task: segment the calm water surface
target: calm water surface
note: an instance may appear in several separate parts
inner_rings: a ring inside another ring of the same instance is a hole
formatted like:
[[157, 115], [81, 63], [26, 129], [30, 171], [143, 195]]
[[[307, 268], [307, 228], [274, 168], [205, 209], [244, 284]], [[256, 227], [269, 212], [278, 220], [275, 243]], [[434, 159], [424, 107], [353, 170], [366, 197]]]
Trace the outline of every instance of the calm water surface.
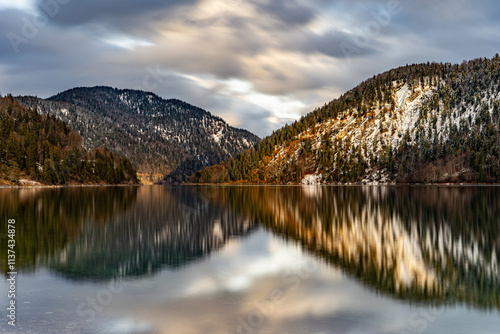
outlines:
[[319, 334], [329, 333], [500, 333], [500, 187], [169, 187], [153, 186], [44, 189], [0, 189], [0, 267], [5, 278], [7, 270], [7, 219], [16, 219], [16, 263], [18, 274], [16, 284], [16, 328], [7, 325], [8, 283], [4, 278], [0, 283], [0, 333], [217, 333]]

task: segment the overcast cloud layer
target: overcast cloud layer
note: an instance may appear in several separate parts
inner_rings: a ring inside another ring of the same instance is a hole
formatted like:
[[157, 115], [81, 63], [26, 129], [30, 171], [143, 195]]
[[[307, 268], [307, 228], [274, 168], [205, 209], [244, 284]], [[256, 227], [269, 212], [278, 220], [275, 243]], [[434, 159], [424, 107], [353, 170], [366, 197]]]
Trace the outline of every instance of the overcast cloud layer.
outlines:
[[248, 129], [260, 136], [264, 136], [333, 99], [367, 78], [395, 67], [418, 62], [439, 61], [455, 63], [479, 57], [491, 57], [500, 51], [500, 2], [492, 0], [478, 2], [469, 0], [341, 0], [337, 1], [315, 0], [178, 0], [172, 1], [150, 0], [20, 0], [16, 2], [0, 0], [0, 93], [18, 95], [35, 95], [45, 98], [72, 87], [102, 85], [151, 91], [165, 98], [178, 98], [208, 110], [224, 118], [232, 125]]

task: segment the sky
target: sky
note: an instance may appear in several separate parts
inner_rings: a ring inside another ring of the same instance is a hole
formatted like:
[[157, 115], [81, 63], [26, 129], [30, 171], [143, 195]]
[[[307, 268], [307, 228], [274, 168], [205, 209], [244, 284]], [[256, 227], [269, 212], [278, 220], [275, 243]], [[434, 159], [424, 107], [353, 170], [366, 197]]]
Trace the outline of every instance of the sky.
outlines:
[[0, 0], [0, 90], [1, 94], [30, 95], [46, 98], [73, 87], [102, 85], [151, 91], [164, 98], [177, 98], [207, 110], [223, 118], [231, 125], [247, 129], [262, 137], [336, 98], [366, 79], [395, 67], [430, 61], [458, 63], [480, 57], [493, 57], [500, 49], [500, 2], [493, 0], [476, 1], [468, 0], [308, 0], [176, 0], [172, 1], [152, 0]]

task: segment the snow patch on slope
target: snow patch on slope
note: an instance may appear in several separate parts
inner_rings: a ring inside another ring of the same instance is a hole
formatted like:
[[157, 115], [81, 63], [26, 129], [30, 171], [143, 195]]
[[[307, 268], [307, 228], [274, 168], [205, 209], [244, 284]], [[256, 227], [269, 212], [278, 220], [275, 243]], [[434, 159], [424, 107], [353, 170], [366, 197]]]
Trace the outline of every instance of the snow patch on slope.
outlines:
[[307, 175], [302, 179], [301, 184], [306, 185], [317, 185], [321, 184], [322, 177], [321, 176], [321, 175], [314, 174], [310, 174], [308, 175]]

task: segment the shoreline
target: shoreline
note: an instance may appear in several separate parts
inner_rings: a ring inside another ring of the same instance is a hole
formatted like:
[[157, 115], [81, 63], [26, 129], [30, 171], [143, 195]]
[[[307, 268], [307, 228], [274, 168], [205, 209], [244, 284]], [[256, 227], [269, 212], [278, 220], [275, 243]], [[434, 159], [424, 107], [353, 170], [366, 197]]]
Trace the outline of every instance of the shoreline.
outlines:
[[49, 188], [66, 188], [87, 187], [122, 187], [139, 186], [143, 186], [143, 184], [115, 184], [117, 185], [109, 184], [74, 184], [70, 185], [0, 185], [0, 189], [26, 189]]
[[[180, 184], [170, 184], [172, 185], [195, 186], [336, 186], [341, 187], [345, 186], [362, 187], [373, 187], [382, 186], [387, 187], [391, 186], [395, 187], [400, 186], [411, 186], [415, 187], [422, 186], [432, 186], [463, 187], [476, 186], [474, 187], [489, 186], [487, 187], [496, 186], [500, 186], [500, 183], [365, 183], [329, 183], [307, 184], [296, 183], [290, 184], [268, 183], [184, 183]], [[168, 184], [161, 184], [164, 185], [170, 185]]]
[[140, 183], [138, 184], [79, 184], [57, 185], [47, 185], [43, 184], [31, 185], [0, 185], [0, 189], [29, 189], [58, 188], [98, 187], [132, 187], [155, 186], [206, 186], [241, 187], [251, 187], [260, 186], [267, 187], [271, 186], [273, 187], [304, 186], [308, 187], [313, 186], [338, 187], [396, 187], [400, 186], [415, 187], [428, 187], [432, 186], [451, 187], [500, 187], [500, 183], [365, 183], [336, 183], [306, 184], [296, 183], [290, 184], [268, 183], [174, 183], [170, 184], [166, 183], [162, 184], [148, 184]]

